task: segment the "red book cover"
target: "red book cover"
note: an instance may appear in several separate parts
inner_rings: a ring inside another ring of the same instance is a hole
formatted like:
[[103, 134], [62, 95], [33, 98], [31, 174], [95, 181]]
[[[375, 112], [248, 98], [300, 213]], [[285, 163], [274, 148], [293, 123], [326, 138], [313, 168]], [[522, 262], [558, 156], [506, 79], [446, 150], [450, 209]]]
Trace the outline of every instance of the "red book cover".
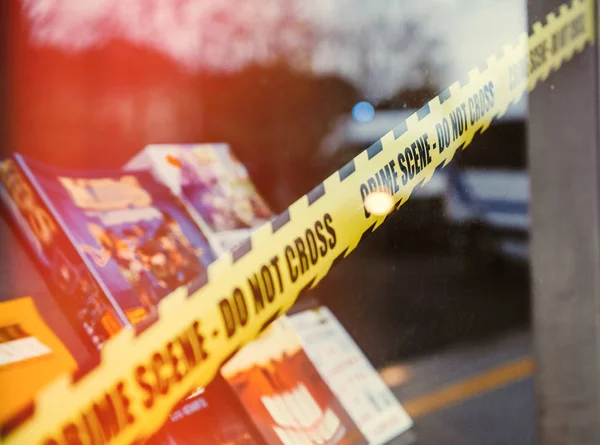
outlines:
[[167, 421], [159, 433], [149, 441], [149, 445], [263, 445], [253, 425], [229, 386], [219, 374], [205, 389], [200, 388], [179, 403], [171, 413]]
[[309, 360], [287, 318], [283, 317], [273, 323], [263, 335], [245, 347], [222, 368], [222, 374], [231, 387], [267, 444], [272, 445], [334, 445], [367, 444], [366, 440]]

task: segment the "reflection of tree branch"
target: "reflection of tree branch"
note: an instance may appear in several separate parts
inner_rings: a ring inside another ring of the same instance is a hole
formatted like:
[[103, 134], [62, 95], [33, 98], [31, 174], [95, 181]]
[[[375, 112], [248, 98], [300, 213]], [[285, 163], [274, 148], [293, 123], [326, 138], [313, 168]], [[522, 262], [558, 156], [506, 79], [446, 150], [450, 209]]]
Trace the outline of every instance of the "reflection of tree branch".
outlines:
[[[145, 0], [96, 0], [95, 5], [87, 8], [70, 8], [70, 0], [46, 0], [43, 7], [35, 0], [23, 0], [24, 9], [32, 24], [33, 32], [42, 43], [77, 49], [105, 43], [117, 36], [162, 50], [192, 69], [205, 68], [229, 71], [237, 71], [251, 62], [268, 63], [283, 60], [297, 68], [305, 69], [315, 55], [325, 53], [326, 64], [320, 72], [345, 76], [360, 84], [368, 94], [392, 91], [414, 76], [414, 60], [418, 54], [427, 54], [436, 33], [431, 20], [439, 4], [435, 0], [426, 6], [410, 0], [372, 2], [367, 5], [358, 0], [263, 0], [256, 2], [236, 0], [181, 0], [170, 2], [152, 2], [149, 6]], [[438, 62], [431, 59], [430, 64], [434, 69]], [[79, 35], [75, 42], [71, 35]]]

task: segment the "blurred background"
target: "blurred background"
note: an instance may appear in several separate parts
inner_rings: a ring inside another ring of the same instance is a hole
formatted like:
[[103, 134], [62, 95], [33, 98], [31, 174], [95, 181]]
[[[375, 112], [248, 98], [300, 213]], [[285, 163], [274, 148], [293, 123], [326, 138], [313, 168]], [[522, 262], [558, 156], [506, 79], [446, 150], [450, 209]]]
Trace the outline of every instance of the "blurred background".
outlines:
[[[456, 80], [466, 79], [468, 72], [528, 29], [525, 0], [429, 0], [425, 1], [291, 0], [87, 0], [12, 1], [4, 28], [10, 42], [7, 52], [7, 151], [18, 152], [53, 166], [68, 168], [119, 168], [145, 145], [163, 143], [227, 142], [249, 171], [253, 181], [275, 212], [281, 211]], [[524, 99], [459, 157], [455, 165], [439, 173], [315, 290], [314, 295], [333, 310], [403, 402], [530, 356], [529, 223], [526, 141], [527, 104]], [[420, 443], [482, 443], [533, 443], [531, 371], [516, 386], [455, 404], [454, 409], [430, 409], [417, 420]], [[21, 247], [3, 221], [2, 234], [2, 299], [33, 294], [47, 309], [49, 321], [72, 350], [82, 350], [46, 296], [47, 292]], [[507, 406], [517, 406], [519, 415], [506, 416]]]
[[467, 72], [526, 29], [525, 3], [521, 0], [474, 2], [468, 0], [392, 1], [382, 0], [368, 6], [353, 0], [321, 2], [314, 0], [262, 0], [250, 3], [233, 0], [132, 1], [100, 0], [73, 3], [66, 0], [21, 0], [11, 8], [10, 29], [11, 140], [13, 149], [49, 164], [67, 167], [119, 167], [147, 143], [214, 141], [228, 141], [249, 170], [261, 191], [276, 209], [282, 209], [337, 167], [333, 161], [322, 172], [319, 152], [322, 140], [333, 130], [339, 117], [349, 114], [361, 100], [384, 112], [417, 108], [450, 84], [467, 76]]

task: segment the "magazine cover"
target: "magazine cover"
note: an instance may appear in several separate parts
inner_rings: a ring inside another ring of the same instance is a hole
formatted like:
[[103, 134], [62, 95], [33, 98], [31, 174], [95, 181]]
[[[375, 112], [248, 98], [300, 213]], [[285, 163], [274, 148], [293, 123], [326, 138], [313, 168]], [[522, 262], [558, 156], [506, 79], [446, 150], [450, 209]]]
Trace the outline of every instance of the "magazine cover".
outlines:
[[256, 431], [228, 385], [218, 373], [214, 380], [204, 389], [198, 389], [177, 405], [161, 430], [153, 439], [147, 442], [152, 445], [262, 445]]
[[413, 422], [391, 391], [342, 325], [325, 306], [316, 309], [306, 310], [289, 316], [290, 321], [301, 340], [307, 355], [371, 445], [381, 445], [411, 428]]
[[108, 299], [89, 269], [82, 260], [80, 254], [62, 229], [54, 214], [40, 196], [38, 190], [26, 176], [15, 159], [6, 159], [0, 163], [0, 195], [5, 216], [9, 216], [9, 220], [25, 242], [34, 257], [53, 295], [78, 334], [91, 350], [100, 348], [103, 343], [128, 323], [125, 314]]
[[76, 362], [67, 349], [53, 331], [49, 328], [40, 315], [32, 299], [26, 297], [0, 303], [0, 392], [2, 399], [0, 406], [0, 425], [2, 425], [26, 407], [35, 397], [38, 391], [62, 373], [73, 371], [77, 368]]
[[92, 172], [64, 171], [48, 167], [15, 154], [16, 160], [22, 171], [56, 220], [57, 225], [79, 255], [80, 266], [88, 269], [100, 289], [126, 323], [137, 324], [156, 314], [158, 302], [176, 288], [187, 283], [204, 272], [215, 256], [203, 234], [180, 201], [166, 187], [156, 182], [148, 172]]
[[127, 169], [150, 169], [156, 178], [168, 186], [176, 194], [181, 195], [200, 221], [200, 224], [220, 248], [228, 251], [249, 236], [253, 229], [259, 226], [272, 217], [272, 213], [253, 185], [245, 168], [235, 157], [227, 144], [181, 144], [149, 145], [126, 166]]
[[304, 445], [309, 444], [330, 445], [367, 444], [366, 440], [309, 360], [287, 318], [283, 317], [273, 322], [261, 337], [247, 345], [222, 368], [222, 374], [231, 386], [267, 444], [272, 445]]

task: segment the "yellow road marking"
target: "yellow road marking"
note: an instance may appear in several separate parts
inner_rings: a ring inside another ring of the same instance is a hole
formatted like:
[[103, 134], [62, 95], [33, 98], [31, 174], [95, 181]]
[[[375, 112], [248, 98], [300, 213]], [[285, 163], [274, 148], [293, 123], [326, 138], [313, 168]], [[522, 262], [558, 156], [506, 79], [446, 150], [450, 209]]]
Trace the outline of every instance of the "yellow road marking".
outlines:
[[524, 358], [489, 371], [450, 385], [427, 395], [403, 402], [404, 407], [411, 417], [416, 418], [423, 416], [432, 412], [457, 403], [467, 399], [498, 388], [532, 375], [535, 366], [533, 358]]

